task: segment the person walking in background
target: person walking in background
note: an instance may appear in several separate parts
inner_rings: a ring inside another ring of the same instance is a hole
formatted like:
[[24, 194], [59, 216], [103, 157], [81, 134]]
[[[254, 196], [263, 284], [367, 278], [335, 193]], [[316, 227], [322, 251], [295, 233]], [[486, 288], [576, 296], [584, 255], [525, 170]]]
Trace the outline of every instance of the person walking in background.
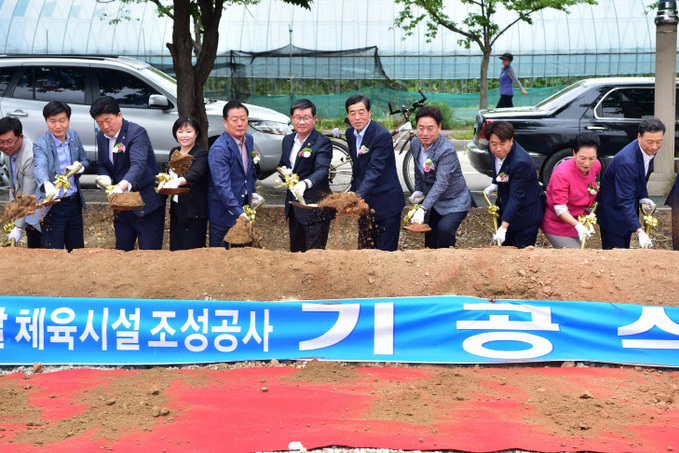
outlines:
[[[33, 143], [28, 137], [24, 137], [22, 123], [16, 118], [8, 116], [0, 119], [0, 149], [3, 154], [5, 167], [8, 171], [9, 181], [9, 202], [17, 202], [17, 194], [32, 195], [36, 192], [37, 185], [34, 174], [34, 166]], [[24, 232], [26, 233], [28, 248], [40, 248], [41, 230], [38, 213], [14, 219], [15, 227], [8, 235], [7, 240], [15, 239], [16, 244], [20, 241]]]
[[650, 213], [655, 209], [655, 203], [648, 198], [647, 183], [653, 168], [653, 159], [662, 145], [666, 127], [658, 118], [648, 118], [639, 123], [638, 138], [626, 146], [616, 154], [606, 169], [601, 180], [601, 189], [598, 196], [598, 222], [600, 226], [603, 249], [622, 248], [630, 248], [631, 233], [637, 233], [640, 248], [652, 247], [652, 241], [643, 229], [639, 220], [639, 205], [646, 205]]
[[90, 108], [90, 114], [100, 130], [96, 133], [98, 169], [98, 178], [105, 185], [117, 184], [113, 193], [139, 192], [145, 205], [132, 211], [120, 211], [115, 213], [114, 226], [117, 250], [132, 251], [138, 241], [139, 250], [161, 250], [162, 246], [165, 220], [165, 196], [155, 192], [155, 177], [158, 169], [154, 151], [147, 132], [143, 127], [124, 119], [117, 100], [109, 95], [96, 100]]
[[290, 205], [290, 201], [296, 201], [296, 194], [300, 195], [307, 204], [317, 203], [331, 192], [329, 182], [329, 169], [332, 156], [332, 144], [330, 139], [316, 130], [316, 106], [308, 99], [299, 99], [293, 103], [290, 110], [291, 118], [295, 133], [285, 136], [282, 143], [282, 152], [279, 166], [285, 171], [298, 176], [299, 181], [292, 191], [287, 191], [285, 203], [285, 213], [289, 223], [290, 245], [290, 252], [304, 252], [311, 249], [325, 249], [329, 233], [330, 223], [336, 212], [330, 209], [306, 209]]
[[528, 93], [522, 86], [511, 66], [511, 62], [513, 61], [513, 55], [510, 53], [504, 53], [500, 58], [503, 66], [500, 73], [499, 82], [500, 99], [496, 107], [497, 108], [504, 108], [513, 107], [513, 98], [514, 92], [513, 85], [516, 84], [523, 95], [527, 95]]
[[170, 250], [186, 250], [204, 247], [206, 246], [208, 212], [207, 207], [208, 157], [208, 151], [197, 144], [202, 134], [198, 121], [192, 116], [184, 116], [177, 119], [172, 127], [173, 135], [180, 146], [174, 148], [170, 151], [169, 160], [174, 152], [178, 152], [184, 156], [189, 155], [193, 157], [190, 167], [186, 173], [169, 181], [164, 187], [177, 188], [185, 186], [191, 189], [185, 194], [173, 195], [170, 200]]
[[425, 106], [416, 113], [417, 137], [410, 142], [415, 164], [415, 190], [411, 196], [411, 201], [415, 203], [419, 199], [423, 198], [420, 207], [413, 216], [412, 223], [426, 223], [433, 229], [425, 234], [425, 248], [441, 248], [454, 247], [456, 242], [456, 231], [472, 206], [472, 197], [466, 183], [456, 151], [451, 142], [441, 134], [442, 114], [440, 108], [433, 106]]
[[209, 171], [208, 196], [208, 209], [210, 234], [209, 241], [210, 247], [230, 247], [228, 243], [224, 241], [224, 237], [230, 228], [234, 226], [238, 217], [242, 217], [249, 221], [242, 206], [249, 204], [253, 209], [263, 202], [263, 198], [256, 193], [255, 185], [256, 181], [256, 172], [254, 160], [257, 156], [253, 148], [254, 144], [252, 136], [247, 133], [249, 112], [245, 105], [238, 101], [229, 101], [223, 108], [223, 122], [225, 130], [212, 145], [208, 153]]
[[[89, 161], [77, 132], [70, 129], [71, 107], [63, 101], [52, 101], [45, 105], [43, 113], [49, 131], [34, 141], [33, 149], [34, 157], [34, 174], [37, 185], [36, 196], [39, 202], [43, 201], [51, 194], [60, 202], [44, 208], [43, 212], [41, 248], [60, 249], [66, 248], [69, 252], [75, 249], [84, 247], [83, 211], [86, 207], [79, 180], [81, 175], [89, 166]], [[58, 175], [63, 175], [73, 170], [81, 165], [78, 173], [68, 179], [68, 185], [56, 190], [53, 183]]]
[[353, 165], [350, 190], [361, 196], [374, 212], [359, 217], [358, 249], [375, 248], [386, 251], [395, 251], [398, 247], [401, 212], [406, 203], [398, 177], [392, 140], [389, 131], [375, 122], [371, 121], [372, 112], [369, 99], [357, 93], [346, 100], [345, 107], [351, 127], [346, 131], [349, 150]]
[[489, 151], [493, 167], [493, 177], [492, 184], [485, 188], [484, 192], [488, 195], [493, 192], [497, 192], [499, 201], [501, 224], [491, 241], [500, 241], [502, 245], [522, 248], [535, 245], [538, 231], [544, 215], [545, 207], [545, 195], [539, 184], [534, 161], [530, 156], [514, 139], [514, 128], [512, 124], [506, 121], [497, 121], [489, 124], [486, 131], [489, 142]]
[[601, 164], [597, 158], [600, 141], [598, 134], [591, 132], [577, 134], [573, 143], [573, 158], [560, 163], [554, 170], [549, 182], [546, 193], [547, 199], [547, 206], [541, 227], [547, 238], [555, 248], [579, 248], [584, 237], [590, 237], [589, 229], [577, 220], [578, 216], [585, 214], [585, 209], [593, 205], [599, 189], [596, 179], [601, 170]]

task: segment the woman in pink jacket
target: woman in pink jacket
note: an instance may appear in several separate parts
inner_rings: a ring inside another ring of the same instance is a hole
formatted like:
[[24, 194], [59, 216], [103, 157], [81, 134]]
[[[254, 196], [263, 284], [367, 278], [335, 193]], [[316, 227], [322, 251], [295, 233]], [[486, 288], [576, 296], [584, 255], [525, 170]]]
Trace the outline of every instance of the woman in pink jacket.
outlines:
[[589, 237], [589, 230], [577, 218], [594, 204], [599, 188], [596, 178], [601, 170], [601, 163], [597, 160], [597, 155], [600, 144], [599, 138], [595, 133], [587, 132], [576, 136], [573, 143], [573, 158], [563, 162], [555, 168], [546, 191], [547, 199], [547, 205], [545, 215], [541, 227], [547, 238], [555, 248], [579, 248], [583, 237]]

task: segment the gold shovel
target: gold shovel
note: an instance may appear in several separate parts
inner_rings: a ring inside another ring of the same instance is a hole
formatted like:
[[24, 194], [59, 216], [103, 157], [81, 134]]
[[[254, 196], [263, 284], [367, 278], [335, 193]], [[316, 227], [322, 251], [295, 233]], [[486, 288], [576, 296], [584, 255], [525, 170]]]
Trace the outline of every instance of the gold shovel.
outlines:
[[[491, 202], [487, 195], [485, 191], [483, 191], [483, 196], [485, 200], [488, 205], [487, 212], [491, 217], [494, 234], [496, 234], [498, 230], [499, 208], [496, 204]], [[497, 238], [497, 245], [502, 247], [502, 242]], [[495, 191], [491, 193], [496, 193]]]

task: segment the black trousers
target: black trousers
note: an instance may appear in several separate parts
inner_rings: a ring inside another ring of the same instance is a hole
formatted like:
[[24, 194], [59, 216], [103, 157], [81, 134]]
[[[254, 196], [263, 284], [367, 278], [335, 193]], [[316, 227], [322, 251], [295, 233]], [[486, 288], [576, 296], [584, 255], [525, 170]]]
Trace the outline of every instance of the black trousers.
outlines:
[[526, 247], [535, 245], [540, 224], [537, 225], [525, 227], [520, 230], [514, 230], [511, 226], [508, 228], [503, 246], [514, 246], [520, 249]]
[[631, 233], [620, 235], [612, 233], [606, 230], [600, 229], [601, 235], [602, 249], [606, 250], [610, 250], [614, 248], [629, 249], [631, 240]]
[[385, 251], [396, 251], [398, 248], [399, 237], [401, 225], [400, 226], [401, 215], [400, 213], [393, 216], [378, 220], [371, 215], [364, 215], [359, 218], [358, 223], [358, 249], [377, 249]]
[[467, 212], [457, 212], [441, 215], [434, 208], [430, 210], [429, 218], [427, 223], [433, 230], [425, 234], [425, 247], [432, 249], [454, 247], [456, 243], [456, 232], [460, 225], [467, 215]]
[[63, 198], [58, 203], [51, 205], [50, 210], [44, 218], [42, 224], [42, 232], [40, 240], [41, 247], [47, 249], [61, 249], [66, 248], [69, 252], [75, 249], [84, 247], [84, 233], [82, 211], [82, 205], [79, 194]]
[[496, 107], [497, 108], [506, 108], [513, 107], [513, 95], [501, 95], [498, 103]]
[[179, 219], [177, 214], [171, 205], [170, 214], [170, 251], [181, 250], [187, 250], [205, 247], [207, 235], [207, 219]]
[[41, 247], [41, 236], [42, 236], [41, 232], [36, 229], [31, 225], [27, 225], [25, 229], [26, 236], [27, 240], [27, 248], [32, 249], [36, 249]]
[[305, 225], [300, 223], [295, 216], [294, 209], [290, 209], [288, 218], [290, 239], [290, 252], [305, 252], [312, 249], [326, 249], [330, 226], [330, 220], [310, 223]]
[[143, 216], [137, 216], [131, 211], [119, 211], [115, 213], [114, 222], [114, 226], [117, 250], [129, 251], [133, 250], [137, 241], [140, 250], [161, 250], [162, 248], [165, 220], [165, 205], [164, 205]]

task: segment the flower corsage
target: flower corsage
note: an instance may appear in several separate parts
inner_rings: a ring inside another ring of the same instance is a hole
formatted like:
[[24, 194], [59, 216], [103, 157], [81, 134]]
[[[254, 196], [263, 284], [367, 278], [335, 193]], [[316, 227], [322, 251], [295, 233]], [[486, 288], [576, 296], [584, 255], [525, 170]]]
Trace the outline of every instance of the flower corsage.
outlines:
[[426, 160], [424, 163], [424, 170], [425, 172], [429, 172], [432, 170], [434, 170], [434, 165], [431, 159], [426, 159]]
[[123, 153], [127, 150], [126, 149], [125, 145], [121, 142], [118, 143], [113, 146], [113, 153]]
[[506, 183], [509, 181], [509, 177], [506, 173], [502, 172], [497, 175], [497, 182], [502, 183]]
[[368, 147], [367, 147], [364, 145], [363, 145], [359, 148], [358, 153], [360, 155], [367, 154], [369, 151]]
[[260, 153], [260, 152], [255, 150], [251, 152], [251, 156], [253, 164], [253, 165], [257, 165], [260, 161], [261, 158]]
[[588, 185], [588, 189], [589, 194], [594, 195], [596, 195], [598, 192], [600, 188], [600, 186], [595, 182], [593, 182]]
[[312, 149], [310, 148], [304, 148], [300, 151], [299, 155], [305, 158], [309, 158], [310, 157], [312, 153]]

